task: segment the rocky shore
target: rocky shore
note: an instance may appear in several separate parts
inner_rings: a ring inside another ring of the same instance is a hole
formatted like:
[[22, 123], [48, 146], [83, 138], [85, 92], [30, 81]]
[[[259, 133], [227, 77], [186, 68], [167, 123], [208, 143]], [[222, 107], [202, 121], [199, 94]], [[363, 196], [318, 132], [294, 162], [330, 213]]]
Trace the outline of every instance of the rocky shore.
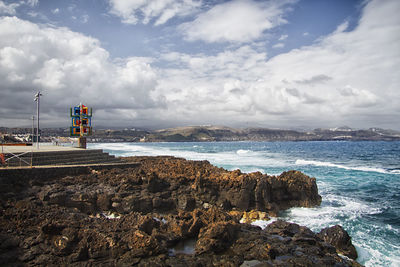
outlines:
[[45, 176], [41, 178], [21, 177], [17, 180], [0, 176], [0, 265], [11, 266], [55, 266], [220, 266], [361, 266], [355, 261], [357, 253], [347, 232], [341, 226], [334, 226], [315, 233], [306, 227], [278, 220], [270, 224], [264, 229], [248, 223], [257, 219], [267, 219], [282, 210], [297, 206], [308, 207], [319, 205], [321, 201], [315, 180], [297, 171], [284, 172], [279, 176], [269, 176], [257, 172], [248, 174], [215, 167], [206, 161], [192, 161], [171, 157], [131, 157], [124, 160], [141, 163], [138, 167], [125, 169], [93, 170], [88, 174], [69, 176]]

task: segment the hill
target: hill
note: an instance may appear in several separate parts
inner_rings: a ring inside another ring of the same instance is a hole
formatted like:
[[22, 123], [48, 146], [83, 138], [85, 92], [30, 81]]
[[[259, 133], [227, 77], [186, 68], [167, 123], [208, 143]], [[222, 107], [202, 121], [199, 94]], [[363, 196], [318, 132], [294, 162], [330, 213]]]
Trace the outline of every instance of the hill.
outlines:
[[377, 128], [373, 128], [366, 130], [355, 130], [348, 128], [322, 129], [318, 129], [308, 132], [303, 132], [291, 130], [279, 129], [257, 128], [252, 128], [238, 129], [220, 126], [192, 126], [188, 127], [182, 127], [160, 130], [148, 133], [142, 140], [147, 142], [196, 141], [319, 141], [342, 140], [348, 140], [359, 141], [363, 140], [386, 141], [400, 140], [400, 133], [392, 130], [386, 130]]
[[[352, 129], [348, 127], [333, 128], [327, 129], [318, 128], [308, 132], [283, 129], [253, 128], [248, 128], [240, 129], [221, 126], [188, 126], [186, 127], [181, 127], [157, 130], [148, 130], [131, 128], [119, 129], [95, 129], [94, 134], [88, 138], [90, 142], [182, 142], [227, 141], [335, 141], [339, 140], [348, 141], [400, 141], [400, 132], [398, 131], [377, 128], [363, 129]], [[41, 141], [51, 142], [54, 138], [69, 137], [69, 129], [63, 128], [46, 128], [41, 130]], [[29, 136], [31, 129], [27, 128], [3, 128], [0, 128], [2, 136], [16, 137], [23, 140], [24, 133]]]

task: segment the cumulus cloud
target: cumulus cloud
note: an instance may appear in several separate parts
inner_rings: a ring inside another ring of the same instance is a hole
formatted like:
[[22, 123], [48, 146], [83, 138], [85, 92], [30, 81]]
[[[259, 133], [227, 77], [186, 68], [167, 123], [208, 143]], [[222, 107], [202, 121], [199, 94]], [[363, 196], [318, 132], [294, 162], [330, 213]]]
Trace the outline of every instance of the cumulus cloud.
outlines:
[[310, 77], [312, 78], [300, 80], [294, 82], [301, 84], [307, 84], [312, 85], [328, 81], [332, 79], [332, 78], [326, 75], [323, 74], [317, 75]]
[[[390, 123], [397, 122], [400, 115], [399, 105], [400, 101], [400, 49], [400, 18], [397, 13], [400, 6], [398, 0], [368, 1], [363, 9], [359, 23], [350, 31], [347, 23], [340, 24], [334, 32], [318, 39], [315, 43], [269, 58], [266, 50], [253, 42], [246, 43], [239, 40], [259, 38], [245, 32], [242, 39], [234, 35], [218, 34], [210, 29], [210, 37], [196, 35], [204, 41], [219, 42], [223, 40], [237, 43], [213, 54], [173, 52], [161, 54], [156, 58], [134, 58], [111, 59], [107, 51], [102, 48], [98, 40], [73, 32], [68, 29], [37, 25], [12, 17], [0, 18], [0, 115], [2, 122], [13, 119], [28, 120], [34, 108], [32, 97], [37, 89], [43, 90], [43, 113], [48, 123], [53, 123], [51, 115], [67, 120], [63, 125], [68, 124], [67, 108], [80, 102], [95, 107], [96, 123], [106, 125], [120, 125], [135, 124], [141, 126], [163, 127], [179, 124], [224, 124], [230, 126], [254, 125], [283, 127], [305, 125], [317, 127], [347, 125], [358, 127], [376, 126], [394, 128]], [[198, 16], [192, 23], [221, 5], [238, 5], [257, 6], [265, 3], [260, 1], [235, 1], [219, 5]], [[156, 22], [161, 15], [147, 17]], [[144, 16], [140, 15], [137, 20], [144, 22]], [[276, 6], [276, 2], [267, 2]]]
[[359, 107], [361, 108], [366, 107], [370, 108], [377, 104], [379, 99], [375, 94], [369, 91], [362, 89], [355, 88], [349, 85], [347, 85], [343, 88], [339, 88], [338, 90], [340, 94], [344, 97], [343, 101], [348, 102], [346, 106], [350, 106]]
[[234, 42], [243, 43], [255, 40], [261, 37], [264, 31], [271, 29], [287, 22], [283, 17], [286, 4], [295, 2], [293, 1], [279, 1], [257, 2], [249, 0], [236, 0], [234, 1], [226, 2], [215, 6], [206, 12], [202, 13], [193, 21], [182, 24], [180, 28], [186, 39], [190, 41], [200, 40], [211, 43], [214, 42]]
[[[48, 122], [59, 122], [61, 117], [66, 121], [68, 108], [81, 102], [93, 107], [101, 114], [109, 112], [122, 121], [124, 117], [132, 118], [141, 112], [163, 104], [151, 97], [151, 91], [155, 88], [157, 81], [156, 74], [145, 58], [127, 58], [116, 61], [111, 60], [107, 51], [102, 48], [98, 40], [73, 32], [66, 28], [57, 28], [37, 25], [14, 17], [2, 17], [0, 21], [0, 77], [2, 81], [0, 88], [0, 115], [1, 119], [16, 118], [13, 109], [21, 111], [17, 117], [23, 121], [30, 118], [26, 114], [32, 114], [34, 105], [32, 96], [38, 89], [43, 92], [42, 103], [42, 112]], [[105, 118], [100, 116], [97, 121], [101, 122]]]
[[[222, 121], [258, 123], [263, 122], [267, 125], [305, 125], [324, 126], [351, 124], [357, 127], [366, 127], [385, 122], [390, 115], [393, 123], [400, 116], [398, 106], [400, 102], [400, 74], [400, 51], [397, 46], [400, 41], [400, 19], [397, 13], [400, 4], [396, 1], [370, 1], [364, 8], [359, 24], [354, 30], [348, 31], [347, 23], [342, 24], [331, 34], [320, 39], [316, 43], [268, 59], [265, 52], [260, 52], [256, 46], [245, 45], [237, 49], [230, 49], [213, 56], [201, 54], [195, 55], [176, 53], [164, 55], [163, 60], [175, 63], [176, 67], [162, 71], [156, 93], [164, 96], [168, 106], [180, 107], [170, 111], [183, 120], [185, 116], [192, 116], [200, 123], [217, 123]], [[394, 125], [380, 125], [386, 127], [397, 127]], [[171, 116], [168, 110], [164, 115]], [[193, 110], [199, 112], [195, 117]], [[387, 118], [379, 121], [378, 117]]]
[[110, 13], [121, 18], [122, 22], [128, 24], [135, 24], [140, 23], [147, 24], [154, 19], [154, 25], [160, 25], [165, 23], [172, 18], [177, 16], [180, 17], [189, 15], [196, 11], [201, 5], [201, 0], [155, 0], [151, 1], [141, 0], [108, 0], [111, 7]]

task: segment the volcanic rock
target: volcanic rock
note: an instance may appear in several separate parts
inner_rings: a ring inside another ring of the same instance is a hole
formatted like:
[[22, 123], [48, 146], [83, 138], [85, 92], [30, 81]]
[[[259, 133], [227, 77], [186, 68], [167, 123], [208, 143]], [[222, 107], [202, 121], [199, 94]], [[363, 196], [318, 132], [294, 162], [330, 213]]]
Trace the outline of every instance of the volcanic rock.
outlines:
[[351, 237], [348, 234], [343, 228], [343, 227], [339, 225], [334, 226], [322, 229], [320, 233], [318, 233], [318, 237], [322, 238], [321, 239], [335, 247], [338, 252], [352, 259], [357, 259], [358, 255], [356, 250], [354, 246], [351, 241]]
[[[281, 221], [272, 222], [263, 231], [260, 227], [240, 223], [241, 218], [261, 219], [293, 206], [318, 206], [322, 198], [318, 194], [315, 179], [295, 171], [286, 172], [279, 176], [269, 176], [258, 172], [249, 174], [217, 168], [206, 161], [191, 161], [170, 157], [133, 157], [125, 160], [139, 162], [141, 166], [129, 168], [115, 168], [92, 171], [80, 175], [52, 176], [51, 171], [44, 171], [41, 177], [19, 177], [18, 181], [0, 175], [1, 192], [0, 199], [0, 264], [8, 266], [54, 265], [83, 266], [123, 266], [127, 265], [150, 266], [237, 266], [256, 263], [264, 266], [359, 266], [355, 261], [338, 256], [338, 252], [353, 258], [350, 240], [342, 228], [324, 230], [317, 235], [306, 227]], [[192, 244], [191, 248], [179, 253], [174, 247], [181, 243]]]

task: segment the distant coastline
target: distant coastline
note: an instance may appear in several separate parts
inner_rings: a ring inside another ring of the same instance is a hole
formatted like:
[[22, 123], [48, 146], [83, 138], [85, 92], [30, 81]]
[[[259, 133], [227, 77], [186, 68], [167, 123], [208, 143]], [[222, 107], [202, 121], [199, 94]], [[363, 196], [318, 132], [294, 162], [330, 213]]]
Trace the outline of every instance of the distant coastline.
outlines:
[[[256, 128], [250, 128], [240, 129], [221, 126], [189, 126], [185, 127], [181, 127], [158, 130], [149, 130], [132, 128], [116, 129], [95, 129], [94, 134], [88, 138], [90, 142], [194, 142], [242, 141], [400, 141], [400, 131], [377, 128], [363, 129], [352, 129], [348, 127], [325, 129], [320, 128], [309, 131], [301, 131], [282, 129]], [[0, 127], [0, 144], [11, 137], [17, 142], [26, 140], [30, 135], [31, 129], [25, 128], [10, 128]], [[41, 141], [47, 142], [51, 142], [56, 139], [62, 142], [69, 142], [69, 129], [65, 128], [46, 128], [41, 130]]]

